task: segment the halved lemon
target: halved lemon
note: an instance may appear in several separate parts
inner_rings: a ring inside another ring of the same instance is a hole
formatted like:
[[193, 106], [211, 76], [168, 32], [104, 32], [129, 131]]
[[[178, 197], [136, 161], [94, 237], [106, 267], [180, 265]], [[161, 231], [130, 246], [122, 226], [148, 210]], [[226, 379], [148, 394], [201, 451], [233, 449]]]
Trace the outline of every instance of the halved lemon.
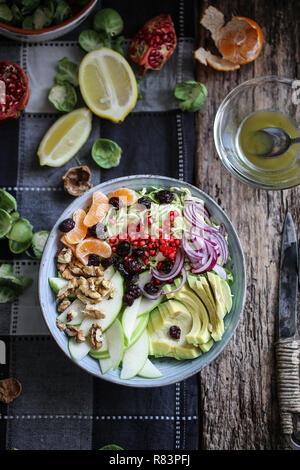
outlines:
[[87, 54], [82, 61], [79, 68], [79, 85], [82, 96], [86, 104], [92, 112], [101, 117], [111, 120], [116, 123], [122, 122], [128, 114], [135, 106], [137, 98], [137, 83], [133, 72], [129, 64], [122, 55], [110, 49], [102, 47]]
[[59, 118], [49, 129], [44, 136], [40, 144], [37, 152], [40, 160], [40, 164], [54, 167], [58, 167], [69, 161], [79, 150], [88, 138], [92, 128], [92, 114], [90, 110], [86, 108], [79, 108]]

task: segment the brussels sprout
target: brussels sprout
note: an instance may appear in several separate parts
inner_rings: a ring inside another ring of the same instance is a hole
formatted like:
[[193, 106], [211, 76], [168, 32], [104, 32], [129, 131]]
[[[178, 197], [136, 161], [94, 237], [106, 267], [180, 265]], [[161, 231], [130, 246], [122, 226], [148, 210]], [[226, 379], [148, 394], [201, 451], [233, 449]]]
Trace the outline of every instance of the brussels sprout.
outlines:
[[71, 15], [72, 13], [71, 9], [69, 5], [66, 1], [62, 0], [59, 0], [57, 3], [55, 13], [55, 24], [59, 24], [63, 22], [68, 19]]
[[91, 153], [94, 161], [102, 168], [107, 169], [118, 166], [121, 157], [122, 149], [114, 142], [108, 139], [99, 139], [94, 142]]
[[23, 29], [32, 29], [34, 28], [33, 23], [33, 16], [29, 15], [27, 16], [23, 19], [22, 26]]
[[119, 53], [124, 56], [124, 50], [122, 46], [122, 44], [124, 41], [125, 37], [123, 36], [118, 36], [120, 37], [116, 38], [114, 49]]
[[74, 86], [78, 86], [78, 65], [74, 63], [67, 59], [67, 57], [65, 57], [58, 61], [58, 67], [59, 71], [56, 75], [55, 79], [58, 84], [62, 84], [66, 82], [67, 82]]
[[21, 26], [22, 24], [23, 16], [19, 8], [16, 4], [13, 4], [11, 8], [12, 13], [13, 17], [13, 19], [12, 21], [15, 26]]
[[89, 52], [93, 50], [97, 49], [101, 47], [106, 47], [110, 48], [111, 46], [111, 41], [109, 36], [104, 32], [99, 32], [99, 33], [93, 30], [89, 29], [88, 30], [82, 31], [79, 36], [78, 40], [81, 47], [84, 51]]
[[[33, 12], [40, 4], [40, 0], [21, 0], [21, 6], [22, 4], [21, 13], [25, 16]], [[19, 1], [18, 3], [20, 3]]]
[[194, 112], [200, 109], [204, 103], [206, 99], [207, 93], [207, 89], [202, 83], [194, 81], [187, 81], [176, 85], [174, 93], [176, 98], [180, 100], [179, 104], [179, 108], [185, 111]]
[[54, 17], [55, 10], [54, 1], [50, 0], [41, 6], [36, 9], [33, 15], [33, 20], [34, 28], [37, 29], [41, 29], [49, 26], [52, 22]]
[[7, 22], [11, 22], [13, 19], [13, 15], [11, 9], [5, 4], [0, 4], [0, 21], [7, 23]]
[[96, 13], [94, 17], [93, 24], [94, 29], [99, 32], [100, 31], [104, 31], [112, 36], [117, 36], [122, 32], [123, 28], [123, 21], [121, 17], [117, 11], [113, 9], [109, 8], [104, 8]]
[[77, 94], [75, 88], [69, 82], [63, 82], [65, 83], [55, 85], [51, 88], [49, 93], [48, 98], [53, 107], [59, 111], [64, 112], [68, 112], [72, 111], [75, 107], [77, 102]]

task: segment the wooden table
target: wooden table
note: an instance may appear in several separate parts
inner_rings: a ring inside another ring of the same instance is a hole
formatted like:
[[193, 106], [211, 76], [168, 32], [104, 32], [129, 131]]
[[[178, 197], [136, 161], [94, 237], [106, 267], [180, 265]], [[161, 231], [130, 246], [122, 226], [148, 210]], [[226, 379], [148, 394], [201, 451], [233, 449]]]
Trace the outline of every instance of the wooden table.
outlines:
[[198, 136], [196, 161], [197, 165], [196, 176], [197, 185], [215, 199], [228, 214], [239, 233], [246, 257], [248, 282], [246, 306], [241, 320], [233, 338], [220, 356], [199, 374], [200, 390], [200, 449], [284, 449], [281, 437], [276, 390], [274, 343], [276, 337], [278, 298], [278, 274], [282, 229], [286, 211], [290, 211], [300, 236], [300, 187], [282, 191], [268, 191], [254, 189], [238, 181], [223, 167], [214, 147], [213, 134], [213, 123], [217, 109], [225, 95], [237, 85], [250, 78], [271, 74], [300, 79], [300, 28], [299, 23], [300, 1], [292, 0], [287, 2], [259, 0], [251, 1], [205, 1], [197, 2], [195, 18], [198, 34], [198, 44], [205, 47], [210, 44], [209, 34], [198, 21], [205, 8], [212, 3], [230, 19], [232, 13], [254, 19], [261, 25], [264, 35], [263, 49], [258, 59], [234, 72], [218, 72], [199, 64], [197, 71], [198, 80], [204, 83], [208, 90], [208, 99], [197, 117]]

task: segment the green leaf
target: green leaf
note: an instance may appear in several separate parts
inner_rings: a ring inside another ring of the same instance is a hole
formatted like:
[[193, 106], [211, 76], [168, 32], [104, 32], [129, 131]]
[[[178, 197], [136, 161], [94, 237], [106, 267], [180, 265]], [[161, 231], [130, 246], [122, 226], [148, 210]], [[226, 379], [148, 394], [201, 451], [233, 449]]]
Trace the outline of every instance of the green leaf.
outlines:
[[111, 8], [105, 8], [98, 11], [94, 17], [93, 24], [94, 29], [99, 32], [100, 31], [104, 31], [111, 36], [117, 36], [122, 32], [123, 28], [123, 21], [119, 13], [115, 10]]
[[2, 189], [0, 189], [0, 208], [5, 210], [8, 212], [15, 211], [17, 208], [17, 204], [16, 200], [11, 194], [6, 191]]
[[181, 101], [179, 103], [179, 108], [185, 111], [194, 112], [200, 109], [203, 105], [206, 99], [207, 93], [207, 89], [202, 83], [194, 81], [187, 81], [176, 85], [174, 93], [176, 98]]
[[88, 30], [82, 31], [79, 36], [78, 40], [79, 44], [84, 51], [89, 52], [93, 50], [98, 49], [101, 47], [106, 47], [110, 48], [111, 46], [111, 40], [107, 33], [103, 32], [97, 32], [93, 30], [89, 29]]
[[67, 82], [62, 82], [62, 84], [57, 84], [52, 87], [49, 92], [48, 98], [53, 107], [59, 111], [64, 112], [68, 112], [73, 111], [77, 103], [77, 95], [76, 90], [73, 85]]
[[52, 0], [48, 0], [48, 2], [47, 2], [36, 9], [33, 15], [33, 24], [35, 29], [42, 29], [47, 27], [50, 26], [54, 18], [55, 10], [54, 3]]
[[78, 65], [72, 62], [66, 57], [65, 57], [58, 61], [58, 66], [59, 72], [56, 76], [55, 79], [58, 84], [61, 84], [67, 82], [74, 86], [78, 86]]
[[109, 444], [107, 445], [106, 445], [99, 449], [100, 450], [124, 450], [123, 448], [115, 444]]
[[19, 7], [15, 4], [13, 4], [11, 8], [12, 13], [13, 17], [12, 23], [16, 26], [21, 26], [22, 24], [23, 19], [23, 15], [21, 12]]
[[94, 161], [102, 168], [107, 169], [118, 166], [120, 161], [122, 150], [116, 143], [108, 139], [99, 139], [94, 142], [91, 153]]
[[3, 209], [0, 209], [0, 239], [7, 235], [10, 230], [12, 226], [13, 220], [9, 213]]
[[120, 37], [116, 38], [115, 45], [114, 47], [115, 51], [119, 53], [124, 56], [124, 50], [122, 46], [123, 41], [124, 43], [125, 37], [123, 36], [118, 36]]
[[11, 9], [5, 4], [0, 4], [0, 21], [7, 23], [11, 22], [13, 18], [13, 15]]

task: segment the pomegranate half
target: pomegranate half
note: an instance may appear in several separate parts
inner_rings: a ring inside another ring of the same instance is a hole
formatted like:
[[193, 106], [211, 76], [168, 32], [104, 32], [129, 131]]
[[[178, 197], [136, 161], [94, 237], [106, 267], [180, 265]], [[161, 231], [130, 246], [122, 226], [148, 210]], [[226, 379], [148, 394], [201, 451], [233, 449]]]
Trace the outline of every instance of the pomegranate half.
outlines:
[[28, 78], [25, 72], [18, 64], [4, 60], [0, 61], [0, 121], [4, 121], [10, 119], [18, 119], [26, 107], [29, 97], [29, 91]]
[[136, 35], [131, 42], [129, 51], [131, 60], [139, 65], [139, 71], [141, 75], [144, 75], [148, 69], [157, 70], [161, 69], [164, 64], [170, 57], [173, 53], [177, 44], [177, 40], [173, 22], [171, 16], [168, 14], [162, 14], [149, 20]]

